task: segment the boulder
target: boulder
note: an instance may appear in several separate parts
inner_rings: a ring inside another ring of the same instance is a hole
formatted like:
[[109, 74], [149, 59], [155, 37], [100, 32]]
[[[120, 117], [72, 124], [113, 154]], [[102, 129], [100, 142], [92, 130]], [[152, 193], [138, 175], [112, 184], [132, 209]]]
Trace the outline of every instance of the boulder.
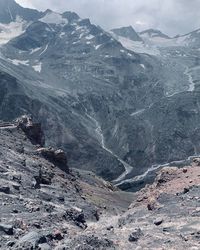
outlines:
[[138, 241], [141, 236], [143, 236], [143, 233], [141, 229], [140, 228], [136, 228], [129, 236], [129, 240], [130, 242], [134, 242]]
[[8, 235], [13, 235], [14, 234], [13, 227], [12, 225], [0, 224], [0, 232], [2, 232]]
[[17, 245], [19, 248], [20, 249], [24, 247], [24, 249], [29, 249], [28, 247], [30, 247], [30, 249], [35, 249], [35, 248], [39, 246], [39, 244], [42, 244], [47, 242], [47, 240], [45, 236], [40, 234], [39, 232], [33, 231], [31, 232], [30, 232], [25, 235], [19, 240]]

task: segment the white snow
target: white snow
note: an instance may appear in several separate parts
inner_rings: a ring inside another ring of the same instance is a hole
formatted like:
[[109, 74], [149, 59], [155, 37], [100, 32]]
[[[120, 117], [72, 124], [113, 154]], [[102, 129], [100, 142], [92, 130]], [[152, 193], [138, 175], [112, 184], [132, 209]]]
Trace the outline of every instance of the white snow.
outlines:
[[41, 49], [41, 47], [37, 47], [39, 48], [31, 49], [30, 54], [34, 54], [35, 53]]
[[103, 45], [101, 44], [95, 46], [95, 50], [97, 50]]
[[17, 17], [15, 22], [12, 22], [8, 24], [4, 24], [0, 23], [0, 45], [6, 44], [8, 42], [12, 39], [24, 33], [24, 30], [27, 25], [27, 23], [23, 21], [18, 17]]
[[12, 59], [8, 59], [8, 61], [9, 61], [13, 64], [17, 66], [21, 65], [19, 64], [29, 66], [29, 62], [27, 59], [26, 61], [22, 60]]
[[40, 73], [42, 68], [42, 63], [37, 61], [37, 64], [32, 66], [35, 71]]
[[145, 111], [145, 109], [141, 109], [141, 110], [136, 111], [129, 116], [135, 116]]
[[81, 39], [84, 35], [84, 33], [82, 33], [79, 35], [79, 39]]
[[85, 38], [88, 40], [90, 40], [94, 38], [94, 36], [90, 34], [91, 35], [86, 36]]
[[50, 12], [46, 14], [43, 18], [39, 19], [42, 22], [49, 24], [64, 25], [68, 24], [68, 21], [65, 17], [64, 19], [61, 14], [54, 12]]
[[144, 64], [140, 64], [140, 65], [143, 69], [147, 69], [146, 68]]
[[48, 48], [49, 44], [47, 44], [44, 49], [40, 54], [39, 56], [40, 56], [46, 52]]
[[61, 38], [63, 38], [64, 37], [66, 33], [65, 32], [61, 32], [59, 36]]
[[150, 46], [139, 41], [133, 41], [127, 38], [121, 37], [122, 36], [117, 36], [116, 39], [121, 43], [123, 47], [127, 48], [129, 50], [133, 51], [137, 53], [144, 53], [152, 55], [160, 55], [160, 53], [158, 49], [154, 46]]

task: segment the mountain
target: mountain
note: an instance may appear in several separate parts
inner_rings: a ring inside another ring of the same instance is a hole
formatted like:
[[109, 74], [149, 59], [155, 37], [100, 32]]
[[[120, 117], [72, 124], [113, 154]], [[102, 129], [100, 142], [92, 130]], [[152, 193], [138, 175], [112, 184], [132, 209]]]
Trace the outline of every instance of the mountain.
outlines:
[[170, 39], [170, 37], [161, 32], [161, 31], [153, 29], [150, 29], [143, 31], [139, 33], [141, 37], [152, 38], [157, 38], [155, 37], [160, 38]]
[[[75, 167], [78, 161], [79, 167], [94, 171], [99, 175], [109, 180], [116, 179], [126, 170], [132, 168], [122, 160], [127, 149], [124, 148], [124, 152], [118, 149], [112, 149], [119, 137], [114, 132], [123, 119], [121, 110], [124, 106], [129, 117], [129, 110], [135, 110], [136, 97], [129, 95], [131, 88], [134, 96], [136, 95], [137, 89], [142, 93], [138, 95], [138, 105], [143, 105], [150, 102], [154, 92], [149, 93], [149, 99], [143, 100], [143, 89], [153, 84], [151, 79], [153, 76], [151, 68], [157, 65], [152, 59], [145, 56], [140, 56], [127, 50], [109, 34], [99, 27], [94, 25], [87, 19], [80, 19], [75, 13], [67, 12], [61, 14], [46, 10], [38, 20], [30, 22], [22, 34], [12, 39], [1, 47], [0, 67], [3, 75], [2, 84], [3, 93], [1, 103], [1, 119], [6, 120], [14, 119], [18, 114], [29, 113], [41, 121], [47, 132], [46, 139], [48, 144], [60, 146], [68, 152], [70, 164]], [[17, 91], [13, 92], [10, 82], [15, 82]], [[146, 72], [140, 65], [146, 65]], [[140, 78], [143, 79], [140, 85]], [[122, 141], [119, 145], [125, 143]]]
[[138, 41], [142, 42], [142, 39], [141, 38], [136, 32], [133, 28], [132, 26], [127, 26], [129, 27], [124, 27], [116, 29], [113, 29], [111, 30], [115, 35], [127, 38], [134, 41]]
[[176, 42], [185, 46], [196, 48], [200, 48], [200, 29], [198, 29], [194, 31], [184, 35], [175, 37], [174, 39], [178, 41]]
[[[3, 40], [0, 47], [0, 70], [1, 74], [0, 83], [1, 89], [0, 98], [0, 120], [9, 121], [21, 115], [30, 114], [42, 123], [45, 132], [46, 146], [58, 147], [67, 152], [68, 161], [70, 166], [79, 169], [92, 171], [96, 174], [124, 189], [133, 190], [138, 190], [147, 183], [152, 182], [156, 170], [164, 165], [182, 164], [182, 161], [193, 155], [198, 155], [200, 151], [199, 140], [199, 77], [199, 50], [194, 47], [178, 44], [176, 39], [154, 37], [143, 41], [133, 41], [124, 37], [120, 37], [126, 44], [98, 26], [92, 24], [89, 19], [82, 19], [75, 13], [71, 12], [57, 13], [50, 10], [39, 12], [38, 17], [34, 16], [26, 9], [20, 7], [24, 13], [31, 16], [28, 22], [25, 16], [5, 24], [1, 23], [1, 27], [7, 27], [8, 32], [3, 30]], [[20, 24], [21, 29], [17, 32], [12, 27]], [[16, 15], [20, 17], [20, 11], [16, 6]]]
[[11, 22], [13, 22], [18, 18], [19, 18], [26, 21], [31, 21], [36, 20], [41, 17], [41, 12], [40, 12], [36, 10], [25, 8], [22, 7], [13, 0], [0, 0], [0, 23], [7, 24]]

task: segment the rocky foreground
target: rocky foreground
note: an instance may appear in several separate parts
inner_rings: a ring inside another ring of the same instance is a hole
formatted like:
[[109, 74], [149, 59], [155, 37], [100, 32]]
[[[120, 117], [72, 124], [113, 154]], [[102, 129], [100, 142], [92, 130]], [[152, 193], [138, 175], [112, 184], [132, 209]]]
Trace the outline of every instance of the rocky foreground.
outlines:
[[134, 194], [120, 191], [108, 183], [89, 172], [71, 170], [68, 166], [65, 154], [62, 150], [44, 147], [44, 139], [40, 124], [33, 123], [29, 117], [23, 117], [12, 123], [0, 123], [0, 229], [0, 249], [39, 249], [43, 250], [52, 249], [62, 250], [67, 249], [91, 250], [102, 249], [171, 249], [200, 249], [200, 159], [194, 159], [193, 165], [181, 169], [175, 168], [165, 168], [160, 171], [154, 183]]

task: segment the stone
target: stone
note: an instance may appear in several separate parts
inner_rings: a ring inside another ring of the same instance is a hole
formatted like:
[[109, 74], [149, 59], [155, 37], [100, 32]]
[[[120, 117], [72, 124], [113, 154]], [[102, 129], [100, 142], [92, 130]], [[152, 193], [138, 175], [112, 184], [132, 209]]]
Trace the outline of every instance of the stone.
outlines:
[[9, 194], [10, 192], [10, 187], [8, 186], [0, 186], [0, 193], [2, 193]]
[[157, 226], [161, 225], [163, 223], [163, 219], [161, 218], [157, 218], [153, 223]]
[[28, 233], [21, 238], [18, 243], [18, 246], [22, 247], [23, 245], [23, 247], [27, 245], [27, 244], [34, 248], [38, 247], [39, 244], [42, 244], [47, 242], [46, 238], [45, 236], [40, 234], [41, 233], [34, 231], [32, 231]]
[[142, 235], [143, 237], [143, 233], [141, 229], [140, 228], [136, 228], [129, 236], [129, 239], [127, 239], [131, 242], [135, 242], [139, 240]]
[[183, 168], [182, 172], [183, 170], [183, 173], [187, 173], [188, 172], [187, 168]]
[[62, 231], [56, 230], [53, 232], [53, 238], [54, 240], [58, 240], [59, 241], [63, 239], [63, 236], [61, 232]]
[[0, 224], [0, 232], [3, 232], [8, 235], [13, 235], [14, 234], [13, 227], [12, 225]]

